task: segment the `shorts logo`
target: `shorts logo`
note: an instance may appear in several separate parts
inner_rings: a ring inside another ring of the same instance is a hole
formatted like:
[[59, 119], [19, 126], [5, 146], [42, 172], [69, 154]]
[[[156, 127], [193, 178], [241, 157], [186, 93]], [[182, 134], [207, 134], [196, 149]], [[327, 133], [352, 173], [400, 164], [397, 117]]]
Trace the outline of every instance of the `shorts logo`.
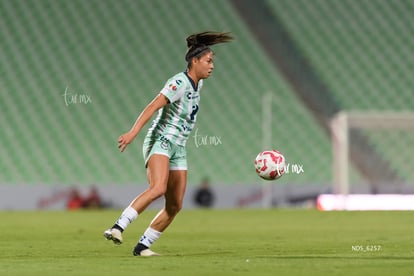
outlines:
[[169, 145], [168, 141], [164, 141], [166, 140], [162, 141], [160, 145], [162, 149], [167, 150], [169, 149]]

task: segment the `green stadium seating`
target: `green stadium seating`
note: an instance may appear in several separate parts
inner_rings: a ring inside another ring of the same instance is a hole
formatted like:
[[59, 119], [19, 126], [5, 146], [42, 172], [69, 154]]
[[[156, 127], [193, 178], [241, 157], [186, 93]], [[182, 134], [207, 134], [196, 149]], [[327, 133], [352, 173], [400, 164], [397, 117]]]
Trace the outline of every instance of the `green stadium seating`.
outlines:
[[[1, 70], [0, 95], [1, 123], [0, 184], [41, 184], [92, 185], [147, 183], [141, 152], [144, 130], [123, 154], [119, 153], [116, 144], [118, 136], [129, 129], [146, 104], [155, 96], [169, 77], [185, 68], [184, 54], [186, 50], [185, 38], [188, 34], [209, 29], [233, 32], [237, 39], [234, 43], [214, 47], [216, 58], [214, 75], [206, 81], [196, 128], [188, 142], [189, 184], [195, 184], [205, 176], [209, 176], [213, 184], [247, 184], [260, 182], [253, 169], [253, 159], [263, 149], [262, 134], [262, 96], [270, 92], [274, 100], [272, 107], [272, 125], [267, 126], [272, 134], [272, 147], [280, 150], [285, 154], [288, 163], [302, 165], [306, 172], [299, 174], [290, 173], [280, 179], [278, 183], [312, 183], [325, 184], [331, 182], [331, 149], [329, 138], [314, 120], [312, 114], [306, 109], [268, 58], [234, 9], [230, 2], [217, 0], [147, 1], [74, 0], [70, 1], [17, 1], [0, 1]], [[357, 83], [338, 66], [321, 74], [338, 74], [342, 77], [339, 81], [351, 90]], [[195, 143], [195, 130], [199, 136], [207, 137], [207, 144], [201, 145]], [[337, 85], [335, 77], [323, 76], [331, 86]], [[308, 53], [309, 49], [302, 49], [317, 60], [324, 52]], [[336, 65], [338, 61], [334, 53], [330, 53], [328, 60]], [[296, 12], [295, 6], [286, 4], [286, 11]], [[333, 87], [338, 97], [344, 92]], [[286, 25], [295, 34], [295, 25]], [[303, 43], [298, 37], [298, 42], [302, 47], [311, 46]], [[317, 69], [324, 70], [323, 62]], [[412, 81], [405, 78], [406, 86]]]
[[[280, 17], [285, 27], [312, 65], [315, 70], [341, 105], [343, 110], [352, 111], [414, 111], [414, 106], [412, 69], [414, 64], [412, 53], [414, 46], [413, 30], [414, 20], [412, 12], [414, 8], [414, 1], [389, 1], [385, 0], [371, 1], [336, 1], [316, 0], [312, 1], [300, 0], [293, 1], [285, 0], [266, 0], [274, 14]], [[414, 139], [414, 132], [382, 131], [363, 131], [384, 158], [389, 161], [394, 170], [398, 172], [402, 180], [412, 182], [412, 164], [411, 157], [414, 153], [411, 146]]]

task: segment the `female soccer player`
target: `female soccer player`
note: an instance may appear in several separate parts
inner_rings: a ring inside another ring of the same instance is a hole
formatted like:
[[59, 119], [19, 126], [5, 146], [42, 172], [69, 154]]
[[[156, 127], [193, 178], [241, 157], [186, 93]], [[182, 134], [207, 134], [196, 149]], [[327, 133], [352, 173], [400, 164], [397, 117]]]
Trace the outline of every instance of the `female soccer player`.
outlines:
[[151, 250], [150, 246], [155, 242], [170, 224], [181, 209], [187, 181], [186, 142], [196, 122], [196, 116], [199, 109], [200, 91], [203, 85], [203, 80], [210, 76], [214, 68], [213, 61], [214, 54], [209, 46], [230, 41], [234, 38], [229, 33], [215, 32], [203, 32], [191, 35], [186, 39], [188, 48], [185, 58], [187, 65], [186, 71], [177, 74], [168, 80], [158, 95], [149, 103], [138, 117], [130, 131], [120, 136], [118, 140], [118, 147], [122, 153], [126, 148], [130, 144], [156, 111], [159, 112], [148, 131], [143, 144], [143, 152], [149, 185], [145, 191], [136, 197], [124, 211], [112, 227], [104, 232], [104, 237], [116, 244], [122, 244], [122, 233], [153, 201], [162, 196], [165, 198], [165, 206], [154, 218], [138, 242], [133, 251], [134, 256], [154, 256], [159, 255]]

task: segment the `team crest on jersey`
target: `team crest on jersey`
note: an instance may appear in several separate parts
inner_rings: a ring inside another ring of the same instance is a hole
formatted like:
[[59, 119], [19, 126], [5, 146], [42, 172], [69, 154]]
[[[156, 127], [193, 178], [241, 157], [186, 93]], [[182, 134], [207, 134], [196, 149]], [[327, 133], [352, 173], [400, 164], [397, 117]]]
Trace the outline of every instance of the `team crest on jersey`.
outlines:
[[178, 79], [174, 81], [169, 84], [169, 89], [173, 91], [176, 91], [179, 86], [183, 83], [183, 81], [179, 79]]
[[170, 84], [169, 85], [169, 89], [173, 91], [176, 91], [177, 90], [177, 86], [172, 83]]

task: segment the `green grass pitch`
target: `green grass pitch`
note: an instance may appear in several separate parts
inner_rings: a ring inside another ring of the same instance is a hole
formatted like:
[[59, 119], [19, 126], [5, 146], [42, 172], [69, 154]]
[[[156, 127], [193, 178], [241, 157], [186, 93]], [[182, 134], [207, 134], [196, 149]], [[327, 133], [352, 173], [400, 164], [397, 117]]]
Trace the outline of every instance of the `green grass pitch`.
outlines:
[[1, 229], [2, 233], [0, 243], [0, 275], [215, 275], [410, 275], [414, 275], [414, 221], [412, 212], [321, 212], [314, 210], [183, 210], [157, 243], [151, 248], [164, 256], [146, 258], [132, 256], [132, 248], [155, 214], [152, 210], [143, 213], [124, 233], [124, 244], [116, 246], [103, 238], [102, 233], [120, 214], [120, 210], [60, 212], [0, 212]]

